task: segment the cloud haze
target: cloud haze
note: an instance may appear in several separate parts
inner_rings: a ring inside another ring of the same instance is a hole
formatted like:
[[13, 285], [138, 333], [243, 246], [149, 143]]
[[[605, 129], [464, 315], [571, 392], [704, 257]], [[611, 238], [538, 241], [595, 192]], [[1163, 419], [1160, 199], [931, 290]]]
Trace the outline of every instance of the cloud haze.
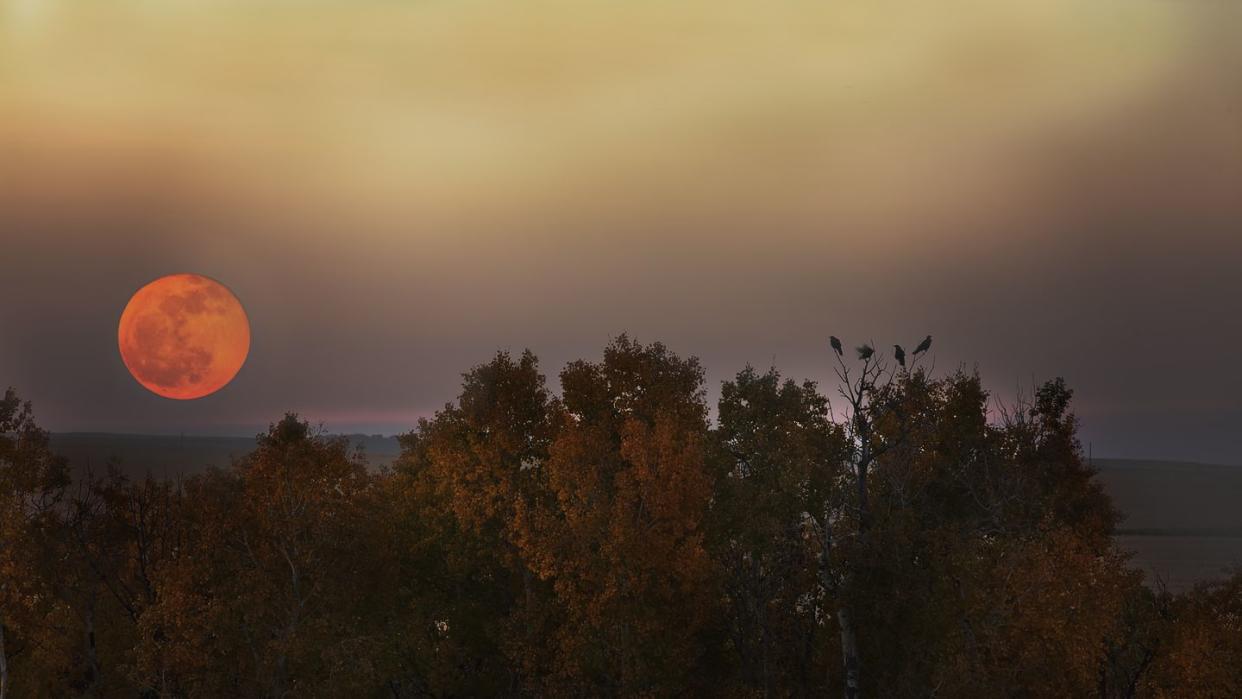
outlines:
[[[139, 2], [84, 8], [56, 2], [13, 5], [0, 34], [0, 222], [7, 264], [0, 280], [0, 378], [18, 386], [52, 428], [145, 431], [246, 431], [293, 408], [336, 429], [396, 431], [454, 397], [459, 373], [500, 348], [535, 349], [549, 375], [623, 331], [702, 357], [713, 386], [748, 362], [827, 381], [825, 337], [910, 343], [932, 331], [938, 368], [977, 367], [1001, 398], [1038, 379], [1063, 374], [1077, 390], [1085, 437], [1099, 454], [1242, 462], [1242, 370], [1231, 355], [1242, 343], [1242, 54], [1237, 10], [1223, 3], [1057, 2], [869, 3], [865, 8], [803, 2], [567, 3], [250, 3], [170, 6]], [[200, 402], [171, 406], [141, 390], [125, 372], [115, 348], [115, 322], [129, 295], [152, 278], [185, 270], [224, 280], [244, 302], [254, 330], [250, 360], [232, 386]]]

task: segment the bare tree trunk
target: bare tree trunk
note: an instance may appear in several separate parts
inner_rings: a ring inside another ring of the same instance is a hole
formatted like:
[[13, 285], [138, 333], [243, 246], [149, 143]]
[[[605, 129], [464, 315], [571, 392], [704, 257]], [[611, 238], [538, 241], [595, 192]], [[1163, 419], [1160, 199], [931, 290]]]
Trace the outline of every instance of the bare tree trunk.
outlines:
[[0, 699], [6, 699], [9, 684], [8, 679], [8, 671], [6, 650], [5, 643], [4, 626], [2, 621], [0, 621]]
[[[871, 424], [864, 418], [860, 417], [862, 408], [861, 397], [865, 391], [860, 387], [859, 402], [855, 406], [857, 431], [861, 441], [859, 460], [856, 468], [858, 535], [860, 543], [864, 539], [870, 526], [869, 493], [867, 480], [870, 464], [874, 458], [870, 444]], [[860, 696], [861, 662], [855, 621], [849, 607], [843, 604], [838, 610], [838, 623], [840, 628], [842, 652], [845, 676], [844, 681], [844, 699], [856, 699]], [[842, 587], [845, 595], [849, 595], [854, 585], [856, 562], [847, 573]]]
[[857, 699], [860, 695], [859, 685], [861, 672], [859, 652], [857, 638], [852, 617], [849, 609], [844, 606], [838, 609], [838, 623], [840, 628], [842, 652], [845, 672], [844, 693], [845, 699]]
[[[844, 699], [856, 699], [860, 696], [861, 664], [857, 632], [852, 612], [848, 605], [842, 604], [838, 609], [838, 624], [840, 629], [842, 654], [844, 669]], [[867, 481], [867, 472], [871, 458], [868, 446], [864, 441], [862, 454], [856, 475], [858, 506], [858, 535], [861, 540], [865, 536], [870, 524]], [[845, 576], [842, 589], [845, 595], [849, 595], [855, 579], [853, 564]], [[867, 434], [865, 428], [862, 433]]]
[[[837, 374], [843, 385], [839, 392], [850, 405], [850, 417], [844, 426], [851, 445], [857, 448], [856, 455], [851, 449], [850, 460], [846, 465], [852, 467], [855, 484], [856, 539], [852, 548], [857, 552], [865, 553], [868, 532], [871, 524], [868, 477], [871, 464], [893, 445], [873, 445], [875, 419], [894, 414], [892, 405], [876, 406], [875, 399], [897, 380], [895, 372], [889, 372], [884, 362], [873, 358], [870, 350], [864, 356], [860, 347], [860, 358], [863, 362], [862, 371], [856, 382], [851, 379], [850, 371], [843, 360], [838, 341], [833, 337], [839, 366]], [[861, 655], [858, 640], [858, 623], [849, 604], [842, 602], [837, 611], [845, 676], [844, 695], [847, 699], [857, 699], [861, 693]], [[840, 561], [844, 571], [838, 585], [826, 584], [826, 589], [833, 591], [838, 600], [849, 599], [858, 582], [860, 562], [855, 558]], [[824, 537], [825, 544], [821, 558], [821, 568], [825, 570], [829, 562], [829, 537]], [[906, 376], [904, 354], [900, 354], [898, 360], [902, 368], [902, 377]], [[825, 512], [825, 524], [830, 520]]]
[[[815, 523], [820, 542], [820, 549], [817, 554], [818, 563], [817, 567], [819, 580], [823, 589], [835, 597], [839, 592], [839, 588], [834, 583], [831, 567], [832, 544], [830, 524], [831, 521], [829, 507], [825, 506], [822, 516], [822, 522]], [[827, 684], [831, 677], [831, 671], [825, 679]]]
[[90, 697], [95, 696], [95, 691], [98, 686], [100, 672], [96, 642], [94, 600], [92, 599], [88, 608], [85, 620], [86, 664], [85, 688], [81, 696]]

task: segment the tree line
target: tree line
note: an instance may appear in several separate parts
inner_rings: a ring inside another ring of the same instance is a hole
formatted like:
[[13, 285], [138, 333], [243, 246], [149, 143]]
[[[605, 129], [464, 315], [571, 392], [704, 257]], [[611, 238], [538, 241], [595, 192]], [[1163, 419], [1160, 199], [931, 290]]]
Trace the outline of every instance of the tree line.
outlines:
[[839, 395], [748, 367], [725, 383], [712, 419], [699, 361], [621, 336], [605, 349], [602, 361], [573, 361], [550, 387], [533, 355], [503, 353], [465, 373], [459, 397], [401, 438], [402, 454], [391, 468], [376, 472], [350, 444], [288, 414], [258, 438], [253, 452], [229, 466], [179, 480], [129, 480], [116, 472], [74, 479], [26, 404], [10, 389], [0, 404], [0, 697], [667, 696], [1242, 696], [1242, 575], [1178, 595], [1149, 589], [1111, 538], [1118, 515], [1081, 456], [1068, 387], [1056, 379], [998, 416], [977, 374], [891, 366], [878, 355], [838, 365]]

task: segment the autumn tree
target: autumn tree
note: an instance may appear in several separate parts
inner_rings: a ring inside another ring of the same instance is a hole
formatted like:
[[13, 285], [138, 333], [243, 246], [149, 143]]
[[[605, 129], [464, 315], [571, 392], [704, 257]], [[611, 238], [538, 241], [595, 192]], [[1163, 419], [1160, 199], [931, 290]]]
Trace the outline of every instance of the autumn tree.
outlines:
[[1141, 696], [1164, 697], [1200, 696], [1205, 697], [1225, 697], [1242, 695], [1242, 570], [1222, 581], [1201, 583], [1177, 598], [1169, 599], [1156, 634], [1145, 634], [1148, 663], [1141, 666], [1135, 682]]
[[[166, 635], [159, 624], [145, 617], [147, 610], [158, 604], [161, 591], [159, 573], [183, 554], [186, 537], [183, 516], [185, 505], [181, 484], [148, 476], [133, 482], [112, 466], [105, 478], [83, 473], [69, 509], [68, 527], [72, 541], [69, 554], [85, 572], [77, 587], [95, 596], [85, 606], [98, 608], [111, 614], [101, 630], [108, 632], [99, 641], [110, 661], [106, 664], [113, 687], [138, 687], [143, 691], [167, 697], [172, 691], [175, 672], [160, 648]], [[134, 649], [144, 647], [144, 635], [153, 642], [153, 654], [135, 657]]]
[[[21, 403], [10, 390], [0, 407], [0, 541], [0, 607], [4, 614], [0, 629], [0, 644], [6, 652], [0, 663], [0, 696], [12, 686], [19, 695], [110, 694], [134, 687], [131, 662], [140, 614], [155, 598], [151, 575], [159, 559], [176, 544], [166, 533], [176, 507], [170, 500], [174, 485], [149, 479], [137, 487], [114, 474], [102, 480], [82, 471], [72, 486], [67, 462], [51, 454], [48, 434], [34, 424], [29, 405]], [[9, 673], [9, 657], [19, 660], [14, 678]]]
[[174, 483], [82, 474], [74, 484], [26, 406], [10, 391], [0, 403], [0, 699], [10, 696], [525, 696], [808, 695], [885, 696], [1211, 696], [1237, 693], [1239, 578], [1176, 595], [1146, 589], [1112, 539], [1117, 514], [1081, 454], [1069, 387], [1055, 379], [1008, 408], [990, 396], [975, 373], [930, 374], [914, 359], [894, 366], [873, 352], [839, 365], [840, 387], [831, 402], [815, 385], [748, 368], [723, 384], [714, 427], [709, 420], [701, 365], [658, 344], [644, 345], [622, 336], [606, 347], [602, 360], [571, 362], [549, 388], [533, 354], [501, 353], [464, 374], [460, 396], [401, 438], [402, 453], [392, 470], [370, 470], [345, 438], [327, 436], [290, 414], [258, 437], [254, 451], [229, 466]]
[[75, 626], [72, 611], [63, 606], [52, 589], [57, 560], [64, 533], [62, 508], [69, 484], [67, 464], [51, 452], [48, 433], [36, 424], [30, 404], [20, 400], [13, 389], [8, 389], [0, 402], [0, 697], [66, 690], [71, 655], [79, 650], [76, 636], [70, 641], [65, 626]]
[[718, 410], [718, 425], [712, 435], [715, 490], [709, 520], [708, 541], [722, 581], [727, 635], [725, 655], [742, 687], [765, 694], [809, 694], [821, 689], [828, 674], [829, 650], [836, 648], [828, 634], [828, 621], [834, 611], [817, 574], [817, 550], [808, 544], [807, 519], [809, 512], [821, 512], [835, 496], [838, 468], [845, 446], [841, 428], [830, 420], [827, 401], [814, 384], [782, 380], [775, 368], [761, 375], [749, 367], [723, 385]]
[[704, 654], [703, 636], [718, 599], [712, 576], [713, 566], [705, 546], [704, 520], [713, 487], [706, 461], [707, 410], [704, 403], [702, 370], [696, 360], [679, 358], [661, 344], [641, 345], [622, 335], [606, 348], [602, 362], [573, 362], [561, 373], [562, 398], [555, 410], [555, 435], [546, 461], [535, 467], [549, 494], [520, 515], [526, 527], [519, 544], [539, 578], [551, 584], [564, 621], [546, 641], [554, 646], [557, 663], [545, 686], [557, 693], [627, 695], [671, 694], [699, 687], [710, 678], [696, 671]]
[[384, 611], [373, 604], [387, 596], [385, 540], [376, 514], [383, 511], [376, 484], [360, 454], [351, 453], [347, 439], [322, 436], [291, 414], [258, 438], [257, 449], [229, 469], [190, 479], [185, 485], [185, 551], [158, 573], [159, 601], [144, 615], [145, 637], [139, 660], [147, 669], [165, 665], [175, 668], [177, 690], [193, 696], [334, 696], [355, 687], [380, 686], [383, 670], [373, 664], [384, 641]]
[[527, 512], [546, 494], [541, 467], [546, 460], [552, 433], [551, 399], [533, 353], [527, 352], [516, 358], [503, 352], [464, 375], [461, 396], [401, 439], [403, 453], [396, 466], [393, 486], [399, 513], [399, 536], [407, 551], [405, 579], [417, 581], [401, 590], [409, 639], [401, 654], [408, 666], [400, 687], [434, 693], [500, 693], [519, 690], [547, 671], [549, 649], [544, 638], [549, 625], [548, 585], [535, 574], [521, 551]]
[[1107, 648], [1118, 637], [1121, 600], [1140, 583], [1110, 539], [1116, 513], [1081, 458], [1068, 390], [1060, 379], [1041, 386], [1032, 401], [990, 420], [987, 395], [976, 376], [959, 372], [937, 379], [915, 364], [892, 366], [868, 353], [857, 367], [839, 362], [847, 449], [839, 466], [841, 498], [809, 519], [821, 545], [819, 565], [826, 594], [836, 601], [845, 695], [1009, 694], [1043, 681], [1052, 696], [1094, 691]]

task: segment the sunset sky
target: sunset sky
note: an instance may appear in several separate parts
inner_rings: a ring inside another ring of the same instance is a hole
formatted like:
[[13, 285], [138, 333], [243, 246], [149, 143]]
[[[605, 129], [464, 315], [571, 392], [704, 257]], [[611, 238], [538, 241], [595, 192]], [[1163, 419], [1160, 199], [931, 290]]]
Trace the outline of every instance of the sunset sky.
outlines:
[[[1215, 0], [1032, 0], [850, 3], [773, 0], [674, 2], [285, 0], [76, 3], [11, 0], [0, 4], [0, 381], [15, 386], [51, 430], [248, 435], [292, 409], [334, 431], [400, 433], [456, 395], [460, 373], [502, 348], [535, 350], [550, 377], [572, 358], [594, 358], [621, 331], [703, 359], [710, 393], [746, 363], [828, 383], [827, 337], [911, 346], [930, 331], [936, 369], [977, 368], [999, 399], [1009, 400], [1036, 381], [1063, 375], [1076, 390], [1084, 438], [1098, 455], [1242, 463], [1242, 4]], [[128, 375], [116, 348], [117, 321], [132, 293], [155, 277], [195, 272], [224, 282], [244, 304], [253, 332], [249, 360], [230, 386], [199, 401], [172, 402], [147, 392]]]

